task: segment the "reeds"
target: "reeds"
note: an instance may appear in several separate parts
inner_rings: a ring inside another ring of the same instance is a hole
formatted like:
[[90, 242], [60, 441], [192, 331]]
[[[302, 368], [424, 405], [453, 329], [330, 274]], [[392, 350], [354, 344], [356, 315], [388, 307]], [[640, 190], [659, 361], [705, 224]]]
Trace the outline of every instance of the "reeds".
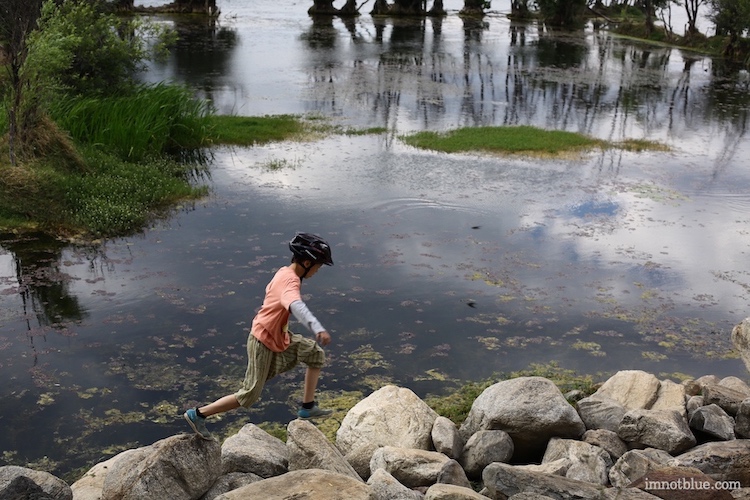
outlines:
[[51, 113], [55, 121], [75, 139], [81, 143], [91, 144], [113, 153], [124, 159], [136, 161], [176, 149], [195, 149], [206, 145], [210, 110], [207, 102], [196, 99], [188, 89], [180, 86], [158, 83], [160, 84], [139, 86], [134, 94], [114, 97], [67, 97], [51, 105]]

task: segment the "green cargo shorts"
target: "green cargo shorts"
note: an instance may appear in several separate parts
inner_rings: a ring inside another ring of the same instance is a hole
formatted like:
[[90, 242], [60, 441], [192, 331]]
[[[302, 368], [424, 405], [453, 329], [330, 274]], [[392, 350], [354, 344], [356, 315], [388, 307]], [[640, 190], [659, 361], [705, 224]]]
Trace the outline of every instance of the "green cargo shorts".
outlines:
[[234, 394], [241, 406], [248, 408], [260, 398], [261, 392], [266, 382], [275, 376], [290, 370], [301, 363], [313, 368], [322, 368], [325, 363], [325, 353], [321, 346], [314, 340], [304, 336], [290, 332], [291, 343], [285, 351], [279, 353], [273, 352], [252, 335], [249, 335], [247, 343], [248, 365], [241, 389]]

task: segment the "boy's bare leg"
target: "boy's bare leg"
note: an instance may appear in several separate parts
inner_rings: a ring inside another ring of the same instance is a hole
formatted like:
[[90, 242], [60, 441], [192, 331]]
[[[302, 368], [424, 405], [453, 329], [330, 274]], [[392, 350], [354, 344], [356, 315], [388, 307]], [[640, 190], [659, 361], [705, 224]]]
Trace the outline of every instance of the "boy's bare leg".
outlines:
[[315, 368], [307, 367], [305, 374], [304, 385], [303, 402], [306, 403], [312, 402], [314, 399], [315, 393], [317, 386], [318, 380], [321, 372], [321, 368]]
[[200, 413], [205, 417], [206, 417], [238, 408], [240, 405], [235, 395], [231, 394], [223, 397], [205, 406], [199, 408]]

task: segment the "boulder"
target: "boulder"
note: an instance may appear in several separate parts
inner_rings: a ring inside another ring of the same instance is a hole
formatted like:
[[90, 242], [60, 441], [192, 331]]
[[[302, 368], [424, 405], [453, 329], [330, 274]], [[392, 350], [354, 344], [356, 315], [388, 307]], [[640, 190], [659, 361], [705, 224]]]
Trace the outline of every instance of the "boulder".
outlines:
[[608, 452], [599, 447], [580, 441], [558, 438], [552, 438], [548, 445], [541, 464], [563, 460], [569, 464], [564, 474], [566, 478], [604, 485], [608, 484], [608, 470], [614, 464]]
[[664, 450], [671, 454], [680, 453], [696, 445], [696, 439], [690, 430], [684, 417], [678, 411], [637, 409], [628, 411], [623, 418], [617, 433], [622, 440], [629, 443], [636, 443]]
[[731, 333], [731, 339], [734, 346], [737, 350], [747, 369], [750, 373], [750, 318], [747, 318], [734, 327]]
[[[262, 477], [252, 473], [248, 473], [232, 472], [234, 473], [225, 474], [219, 477], [215, 483], [211, 487], [199, 500], [212, 500], [224, 493], [229, 492], [241, 487], [263, 480]], [[73, 500], [79, 500], [77, 497]]]
[[344, 475], [348, 475], [357, 480], [363, 480], [350, 464], [346, 461], [341, 453], [325, 436], [317, 427], [308, 421], [296, 419], [287, 424], [287, 447], [289, 451], [288, 466], [289, 470], [321, 469], [326, 470]]
[[729, 376], [720, 380], [717, 384], [735, 390], [744, 394], [746, 398], [750, 397], [750, 386], [744, 381], [738, 377], [734, 376]]
[[750, 438], [750, 398], [743, 400], [739, 407], [735, 420], [735, 434], [744, 438]]
[[688, 398], [686, 405], [688, 422], [692, 417], [693, 413], [700, 407], [704, 406], [703, 397], [702, 395], [696, 395]]
[[349, 451], [344, 457], [346, 460], [354, 469], [362, 479], [366, 481], [371, 476], [370, 463], [373, 453], [382, 446], [374, 443], [367, 443], [367, 444], [360, 446]]
[[628, 410], [637, 409], [650, 409], [659, 396], [660, 382], [653, 374], [638, 370], [624, 370], [616, 373], [606, 381], [602, 385], [594, 394], [594, 396], [609, 398], [615, 401]]
[[408, 488], [402, 484], [389, 473], [383, 469], [376, 469], [368, 480], [367, 483], [371, 490], [371, 495], [373, 500], [419, 500], [425, 497], [424, 495]]
[[282, 475], [262, 480], [254, 483], [231, 491], [218, 496], [215, 500], [245, 500], [249, 499], [280, 500], [302, 499], [309, 500], [372, 500], [370, 487], [361, 481], [354, 479], [349, 476], [321, 470], [310, 469], [308, 470], [292, 471]]
[[479, 478], [484, 468], [492, 462], [509, 462], [514, 453], [514, 444], [510, 436], [505, 431], [499, 430], [480, 430], [471, 436], [464, 447], [459, 460], [467, 475], [472, 478]]
[[674, 410], [679, 412], [683, 417], [687, 418], [686, 403], [686, 393], [685, 386], [674, 382], [670, 380], [662, 380], [657, 393], [657, 398], [649, 409], [656, 410]]
[[665, 451], [650, 448], [643, 450], [631, 450], [622, 455], [608, 472], [609, 479], [612, 486], [619, 487], [625, 487], [634, 481], [645, 475], [650, 471], [661, 468], [669, 464], [673, 457]]
[[450, 484], [442, 484], [438, 483], [429, 487], [425, 495], [424, 500], [487, 500], [488, 497], [476, 492], [470, 488], [458, 486]]
[[34, 470], [24, 467], [8, 465], [9, 466], [0, 466], [0, 498], [5, 499], [73, 500], [73, 493], [70, 486], [64, 481], [47, 472]]
[[471, 484], [467, 476], [465, 471], [457, 461], [453, 459], [449, 459], [442, 467], [437, 478], [437, 483], [450, 484], [467, 488], [471, 488]]
[[277, 476], [288, 471], [288, 458], [289, 452], [285, 443], [269, 434], [253, 424], [245, 424], [238, 433], [227, 438], [221, 448], [221, 455], [223, 475], [233, 472], [252, 473], [265, 478]]
[[107, 460], [97, 464], [87, 471], [84, 475], [71, 485], [74, 500], [100, 500], [102, 497], [102, 492], [104, 481], [109, 470], [116, 460], [136, 451], [134, 450], [127, 450]]
[[431, 436], [433, 445], [436, 451], [444, 454], [450, 458], [455, 459], [459, 459], [465, 443], [458, 430], [457, 426], [449, 419], [439, 415], [435, 420], [431, 432]]
[[151, 445], [133, 450], [114, 461], [105, 478], [102, 490], [102, 498], [109, 500], [137, 500], [147, 498], [169, 498], [173, 500], [189, 500], [200, 497], [209, 489], [221, 474], [221, 447], [217, 441], [203, 439], [195, 434], [181, 434], [158, 441]]
[[700, 445], [676, 457], [671, 461], [669, 465], [697, 468], [717, 481], [740, 481], [742, 486], [750, 486], [750, 439], [737, 439], [731, 441], [711, 442]]
[[383, 469], [394, 477], [401, 483], [410, 488], [429, 486], [437, 482], [438, 477], [443, 467], [450, 459], [441, 453], [417, 449], [386, 446], [376, 450], [371, 461], [370, 468], [373, 474], [377, 469]]
[[482, 475], [483, 483], [491, 499], [503, 500], [519, 493], [532, 493], [547, 496], [557, 500], [575, 500], [599, 499], [603, 498], [606, 487], [586, 482], [574, 480], [563, 477], [538, 473], [503, 463], [493, 463], [486, 467]]
[[689, 424], [690, 428], [708, 435], [717, 439], [726, 441], [735, 439], [735, 420], [725, 412], [722, 408], [715, 404], [711, 404], [699, 408], [694, 411], [690, 419]]
[[577, 410], [587, 429], [602, 429], [611, 431], [616, 433], [619, 427], [621, 421], [627, 410], [621, 404], [614, 400], [606, 397], [598, 396], [590, 396], [580, 400], [576, 405]]
[[357, 448], [368, 445], [385, 446], [394, 446], [426, 450], [431, 450], [431, 433], [433, 425], [439, 415], [409, 389], [388, 385], [376, 391], [358, 403], [346, 414], [336, 434], [336, 444], [344, 455]]
[[514, 460], [523, 461], [530, 461], [542, 454], [550, 438], [555, 437], [579, 438], [586, 430], [580, 416], [567, 401], [554, 383], [542, 377], [521, 377], [499, 382], [485, 389], [474, 401], [467, 417], [460, 428], [461, 435], [466, 439], [480, 430], [505, 430], [511, 437], [514, 444]]
[[617, 436], [616, 432], [604, 429], [593, 429], [591, 430], [587, 430], [582, 437], [583, 441], [590, 444], [601, 447], [608, 452], [613, 462], [620, 458], [625, 453], [628, 451], [627, 444]]
[[629, 487], [638, 488], [664, 500], [733, 500], [732, 494], [728, 491], [716, 487], [714, 480], [697, 469], [685, 467], [664, 467], [651, 471], [645, 476], [632, 483]]
[[702, 397], [705, 405], [715, 404], [719, 406], [729, 414], [734, 417], [739, 410], [739, 407], [742, 401], [748, 397], [741, 391], [728, 387], [717, 384], [708, 384], [703, 387]]

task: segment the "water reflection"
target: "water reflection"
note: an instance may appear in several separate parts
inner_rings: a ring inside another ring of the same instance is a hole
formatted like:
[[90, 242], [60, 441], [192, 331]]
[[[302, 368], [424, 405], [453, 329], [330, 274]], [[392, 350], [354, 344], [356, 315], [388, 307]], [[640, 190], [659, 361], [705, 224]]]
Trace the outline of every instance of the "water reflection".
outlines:
[[[80, 322], [88, 316], [79, 299], [70, 289], [71, 283], [74, 278], [63, 270], [62, 255], [68, 244], [40, 235], [15, 236], [3, 234], [0, 238], [0, 247], [12, 256], [15, 275], [13, 284], [2, 291], [6, 296], [17, 291], [21, 306], [21, 313], [25, 319], [28, 331], [44, 331], [46, 326], [60, 330], [66, 329], [66, 324]], [[33, 334], [28, 337], [33, 343]]]

